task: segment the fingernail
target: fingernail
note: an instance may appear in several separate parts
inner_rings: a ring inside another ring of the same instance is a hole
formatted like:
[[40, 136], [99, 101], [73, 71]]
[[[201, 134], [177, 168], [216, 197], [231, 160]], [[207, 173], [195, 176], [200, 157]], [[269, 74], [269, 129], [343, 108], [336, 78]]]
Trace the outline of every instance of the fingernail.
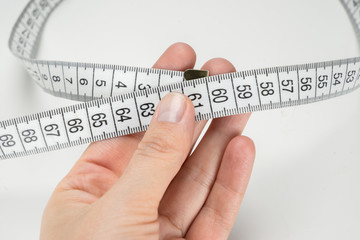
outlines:
[[160, 104], [159, 114], [158, 117], [158, 121], [165, 122], [180, 122], [184, 113], [185, 108], [186, 104], [186, 99], [183, 94], [178, 93], [174, 92], [166, 95], [162, 100]]

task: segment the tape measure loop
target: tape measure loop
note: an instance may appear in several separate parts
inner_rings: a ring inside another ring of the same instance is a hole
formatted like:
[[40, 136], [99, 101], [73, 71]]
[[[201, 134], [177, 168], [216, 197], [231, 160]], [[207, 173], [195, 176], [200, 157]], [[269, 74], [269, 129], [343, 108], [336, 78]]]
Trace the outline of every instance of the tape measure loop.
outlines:
[[[195, 119], [198, 121], [216, 117], [221, 117], [249, 112], [295, 106], [324, 100], [350, 93], [360, 87], [360, 57], [313, 63], [257, 69], [211, 76], [208, 71], [198, 70], [177, 71], [105, 64], [39, 60], [34, 58], [39, 38], [46, 21], [52, 12], [63, 0], [31, 0], [24, 9], [13, 27], [8, 44], [13, 54], [21, 60], [32, 79], [45, 91], [53, 95], [86, 102], [22, 117], [0, 121], [0, 159], [7, 159], [50, 151], [134, 133], [146, 130], [161, 98], [171, 91], [180, 91], [191, 99], [195, 108]], [[360, 17], [358, 13], [360, 6], [356, 1], [340, 0], [349, 16], [360, 40]]]

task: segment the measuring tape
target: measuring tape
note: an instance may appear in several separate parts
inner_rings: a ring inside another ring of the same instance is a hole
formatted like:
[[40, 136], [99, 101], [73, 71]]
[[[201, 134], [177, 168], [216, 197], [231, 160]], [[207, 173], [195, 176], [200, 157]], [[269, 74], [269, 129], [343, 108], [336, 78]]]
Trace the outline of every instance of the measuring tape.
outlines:
[[[195, 117], [196, 121], [256, 111], [267, 110], [317, 102], [349, 93], [360, 87], [360, 58], [353, 58], [307, 64], [259, 69], [225, 74], [185, 81], [184, 72], [114, 65], [36, 60], [34, 56], [40, 33], [51, 12], [60, 4], [63, 0], [32, 0], [26, 6], [14, 26], [9, 41], [9, 46], [14, 55], [21, 59], [26, 69], [35, 82], [47, 92], [56, 96], [83, 101], [83, 103], [20, 117], [0, 122], [0, 159], [7, 159], [59, 149], [144, 131], [147, 129], [159, 101], [169, 92], [176, 91], [187, 95], [193, 102], [195, 109]], [[350, 0], [340, 0], [347, 12], [358, 36], [360, 36], [360, 1]]]

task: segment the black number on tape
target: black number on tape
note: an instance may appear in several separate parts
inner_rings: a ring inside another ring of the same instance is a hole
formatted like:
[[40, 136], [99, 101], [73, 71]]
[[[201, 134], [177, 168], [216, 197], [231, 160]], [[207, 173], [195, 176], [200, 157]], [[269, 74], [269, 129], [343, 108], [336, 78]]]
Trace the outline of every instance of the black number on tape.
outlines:
[[67, 80], [71, 85], [73, 82], [73, 81], [71, 77], [70, 78], [66, 78], [66, 82]]
[[119, 88], [123, 88], [121, 87], [125, 88], [128, 87], [123, 83], [124, 82], [118, 81], [117, 85], [115, 85], [115, 87]]
[[79, 131], [83, 131], [83, 126], [81, 126], [82, 120], [78, 118], [76, 119], [72, 119], [68, 121], [68, 125], [70, 126], [69, 131], [71, 133], [75, 133]]
[[356, 71], [352, 70], [353, 71], [349, 71], [347, 75], [346, 82], [346, 83], [350, 83], [354, 81], [355, 77]]
[[310, 91], [312, 88], [311, 84], [312, 82], [312, 78], [308, 77], [304, 78], [300, 78], [302, 79], [300, 81], [302, 85], [301, 87], [301, 91]]
[[343, 74], [341, 73], [335, 73], [334, 76], [334, 80], [335, 80], [333, 84], [335, 86], [341, 83], [339, 80], [339, 79], [343, 77]]
[[320, 75], [318, 78], [318, 83], [319, 81], [318, 86], [318, 88], [323, 89], [321, 88], [327, 87], [328, 75]]
[[252, 97], [253, 95], [251, 91], [251, 86], [249, 85], [240, 85], [236, 88], [239, 93], [238, 96], [241, 99], [247, 99]]
[[139, 84], [138, 87], [139, 91], [140, 90], [150, 89], [152, 87], [150, 85], [146, 84], [147, 85], [141, 84]]
[[100, 87], [104, 86], [105, 88], [106, 84], [106, 81], [104, 80], [96, 80], [95, 84], [96, 82], [96, 86]]
[[200, 103], [199, 102], [196, 106], [194, 103], [194, 101], [198, 100], [202, 98], [202, 95], [199, 93], [196, 93], [188, 95], [189, 99], [193, 102], [194, 106], [194, 108], [201, 107], [205, 106], [204, 105]]
[[283, 91], [287, 91], [293, 93], [294, 91], [294, 81], [289, 79], [287, 80], [285, 80], [281, 81], [281, 84], [283, 88], [282, 89]]
[[212, 95], [215, 97], [212, 101], [215, 103], [222, 103], [227, 101], [228, 99], [227, 95], [226, 97], [227, 90], [225, 89], [217, 89], [212, 91]]
[[44, 128], [45, 132], [46, 130], [46, 135], [49, 136], [60, 136], [60, 131], [58, 129], [58, 125], [56, 124], [49, 124], [51, 125], [46, 125]]
[[107, 120], [105, 120], [106, 116], [107, 115], [103, 113], [99, 113], [94, 115], [90, 118], [94, 121], [92, 125], [97, 128], [108, 124]]
[[261, 94], [262, 96], [266, 96], [273, 95], [274, 94], [274, 90], [272, 88], [274, 87], [272, 82], [264, 82], [260, 84], [260, 86], [263, 90], [262, 89]]
[[151, 103], [145, 103], [140, 106], [141, 111], [142, 109], [141, 115], [144, 117], [148, 117], [153, 115], [155, 111], [155, 104]]
[[79, 81], [80, 85], [88, 85], [88, 80], [84, 78], [81, 78]]
[[15, 145], [15, 141], [13, 140], [13, 136], [10, 134], [7, 134], [0, 136], [0, 141], [2, 142], [2, 146], [5, 147], [11, 147]]
[[116, 121], [120, 122], [124, 122], [124, 121], [132, 119], [131, 117], [126, 115], [127, 114], [131, 113], [130, 112], [130, 109], [128, 108], [123, 108], [116, 110], [116, 113], [115, 111], [116, 115], [117, 115], [121, 118]]
[[60, 76], [52, 76], [52, 80], [55, 82], [60, 82], [61, 79]]
[[37, 136], [34, 134], [36, 134], [35, 130], [31, 129], [26, 130], [22, 131], [22, 135], [24, 138], [24, 142], [29, 143], [34, 142], [38, 140]]

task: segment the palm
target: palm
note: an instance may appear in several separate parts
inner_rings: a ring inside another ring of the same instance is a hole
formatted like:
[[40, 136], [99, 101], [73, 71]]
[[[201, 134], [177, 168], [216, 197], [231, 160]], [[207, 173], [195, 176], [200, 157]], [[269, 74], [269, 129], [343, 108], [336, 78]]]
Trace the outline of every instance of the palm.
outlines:
[[[214, 120], [201, 142], [193, 153], [185, 162], [167, 189], [160, 203], [151, 210], [143, 212], [138, 216], [139, 222], [137, 231], [141, 232], [149, 224], [155, 225], [154, 239], [176, 239], [185, 237], [191, 239], [214, 239], [223, 238], [224, 232], [228, 232], [236, 215], [238, 205], [244, 194], [251, 170], [252, 164], [244, 163], [255, 153], [251, 140], [243, 137], [239, 140], [229, 144], [230, 140], [240, 135], [246, 124], [249, 115], [238, 115]], [[61, 181], [48, 205], [44, 215], [44, 219], [61, 214], [60, 221], [53, 223], [49, 221], [42, 224], [51, 229], [59, 236], [68, 237], [63, 235], [67, 228], [96, 225], [105, 221], [86, 222], [86, 218], [98, 210], [107, 197], [108, 193], [124, 172], [144, 133], [140, 133], [91, 144], [67, 176]], [[193, 67], [195, 60], [192, 52], [184, 53], [184, 49], [172, 49], [173, 53], [165, 53], [153, 67], [180, 70], [184, 70]], [[207, 63], [203, 68], [209, 69], [211, 74], [217, 74], [234, 71], [233, 66], [226, 61], [217, 59]], [[207, 122], [197, 122], [193, 143], [195, 143]], [[132, 202], [129, 209], [138, 209], [143, 207], [147, 200]], [[109, 216], [116, 220], [118, 214], [123, 214], [122, 210], [109, 209]], [[238, 180], [234, 184], [234, 179], [241, 178], [240, 185]], [[174, 54], [182, 55], [178, 58], [174, 58]], [[243, 157], [238, 157], [240, 150]], [[120, 223], [112, 222], [115, 226]]]

